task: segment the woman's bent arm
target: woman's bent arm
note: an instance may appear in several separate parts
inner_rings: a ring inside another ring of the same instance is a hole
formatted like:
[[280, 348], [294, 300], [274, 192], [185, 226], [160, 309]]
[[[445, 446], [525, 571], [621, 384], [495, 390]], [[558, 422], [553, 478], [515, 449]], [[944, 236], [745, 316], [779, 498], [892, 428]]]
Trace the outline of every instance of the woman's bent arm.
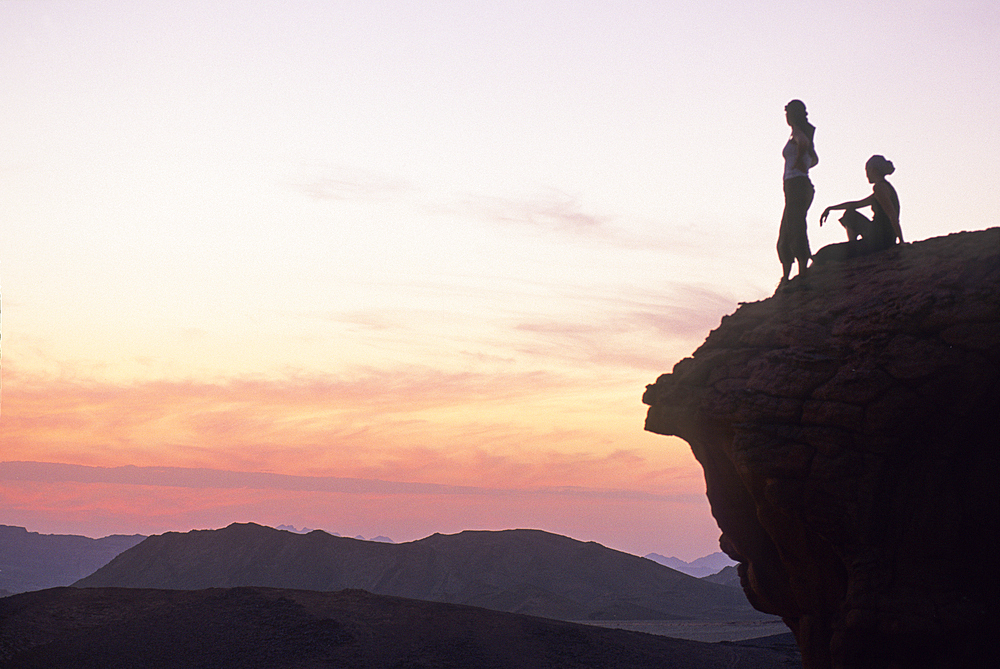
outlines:
[[874, 194], [858, 201], [845, 202], [827, 207], [821, 215], [820, 220], [820, 226], [824, 223], [831, 211], [836, 210], [842, 210], [863, 208], [872, 205], [875, 200], [875, 196]]

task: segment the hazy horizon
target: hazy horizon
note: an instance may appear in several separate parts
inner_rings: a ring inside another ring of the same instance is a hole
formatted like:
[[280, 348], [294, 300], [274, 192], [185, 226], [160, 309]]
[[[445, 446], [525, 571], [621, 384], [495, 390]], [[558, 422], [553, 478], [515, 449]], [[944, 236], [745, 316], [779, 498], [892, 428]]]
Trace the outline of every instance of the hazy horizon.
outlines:
[[[367, 485], [404, 489], [410, 486], [393, 482], [340, 479], [333, 477], [290, 477], [249, 472], [225, 472], [217, 470], [173, 468], [139, 468], [132, 466], [106, 468], [31, 462], [0, 462], [0, 476], [28, 480], [101, 482], [112, 482], [120, 484], [135, 484], [137, 478], [145, 479], [145, 485], [151, 484], [150, 478], [160, 479], [154, 484], [175, 487], [229, 487], [242, 488], [267, 487], [275, 478], [286, 480], [286, 489], [327, 490], [340, 487], [363, 487]], [[243, 520], [210, 527], [193, 527], [181, 530], [169, 529], [154, 533], [116, 531], [112, 532], [82, 533], [67, 527], [60, 531], [44, 532], [31, 527], [20, 526], [28, 532], [45, 536], [81, 536], [92, 539], [102, 539], [114, 536], [151, 536], [159, 534], [223, 529], [233, 524], [256, 524], [298, 534], [320, 531], [339, 537], [378, 542], [385, 540], [394, 544], [409, 543], [427, 538], [435, 534], [456, 534], [466, 531], [505, 531], [470, 528], [449, 533], [434, 532], [414, 538], [402, 539], [381, 534], [368, 536], [345, 534], [332, 527], [316, 527], [298, 526], [293, 523], [262, 523], [252, 520]], [[712, 552], [684, 559], [677, 556], [651, 551], [643, 554], [631, 553], [640, 557], [653, 556], [688, 563], [697, 563], [702, 560], [724, 555], [720, 548]], [[551, 494], [574, 494], [576, 491], [547, 491]], [[506, 530], [536, 530], [541, 528], [517, 527]], [[453, 490], [449, 494], [461, 494], [463, 490]], [[670, 548], [662, 548], [665, 553], [671, 553]], [[1, 521], [0, 525], [12, 526]], [[48, 475], [43, 474], [44, 469], [49, 471]], [[220, 478], [227, 481], [220, 484]], [[504, 494], [503, 490], [494, 493]]]
[[[24, 461], [0, 462], [0, 480], [27, 482], [98, 484], [141, 487], [213, 490], [264, 491], [280, 490], [305, 493], [338, 493], [355, 495], [372, 494], [409, 499], [418, 494], [437, 500], [436, 505], [443, 505], [442, 496], [465, 500], [472, 496], [488, 496], [494, 498], [533, 496], [539, 498], [554, 498], [584, 501], [621, 497], [618, 491], [559, 488], [529, 490], [494, 490], [471, 487], [331, 477], [295, 476], [257, 472], [243, 472], [198, 468], [118, 466], [114, 468]], [[114, 534], [147, 535], [203, 529], [220, 529], [234, 523], [252, 522], [276, 528], [280, 525], [321, 530], [352, 538], [363, 536], [366, 540], [385, 535], [395, 543], [404, 543], [422, 539], [436, 533], [453, 534], [467, 530], [492, 530], [498, 528], [476, 527], [426, 530], [417, 536], [404, 526], [394, 525], [403, 533], [394, 536], [382, 530], [368, 535], [348, 534], [333, 526], [317, 526], [280, 520], [273, 514], [266, 514], [271, 518], [267, 521], [258, 520], [256, 516], [226, 521], [222, 515], [205, 515], [206, 525], [177, 528], [164, 525], [165, 521], [149, 526], [159, 528], [154, 531], [121, 531], [121, 518], [109, 518], [98, 522], [72, 519], [41, 521], [49, 530], [23, 525], [28, 531], [44, 534], [79, 535], [97, 539]], [[609, 546], [614, 549], [639, 555], [671, 550], [670, 545], [640, 553]], [[687, 557], [684, 562], [720, 552], [717, 548], [709, 553]], [[546, 529], [538, 527], [511, 527], [502, 529]], [[652, 497], [649, 501], [669, 502], [672, 500]], [[700, 502], [704, 495], [698, 495], [689, 501]], [[567, 534], [571, 538], [588, 541], [593, 540]], [[652, 531], [652, 537], [643, 543], [651, 543], [657, 533]], [[634, 502], [637, 495], [632, 494], [625, 498]], [[93, 529], [81, 532], [80, 525]], [[104, 526], [117, 529], [96, 529]], [[371, 526], [378, 527], [377, 519]]]
[[[536, 528], [640, 555], [667, 550], [685, 561], [716, 552], [719, 533], [706, 500], [702, 471], [685, 442], [643, 432], [642, 390], [698, 346], [739, 303], [768, 298], [781, 278], [775, 247], [782, 206], [781, 150], [788, 136], [783, 107], [793, 97], [806, 102], [821, 161], [811, 173], [817, 194], [808, 219], [812, 249], [846, 238], [836, 220], [817, 226], [823, 207], [869, 194], [863, 162], [877, 152], [892, 160], [907, 241], [997, 225], [1000, 85], [1000, 8], [996, 3], [662, 2], [465, 2], [431, 1], [152, 2], [35, 0], [0, 2], [0, 123], [0, 283], [3, 289], [0, 460], [50, 463], [31, 480], [0, 474], [0, 522], [45, 532], [152, 534], [245, 522], [333, 528], [347, 536], [388, 536], [403, 541], [469, 529]], [[126, 466], [260, 475], [257, 487], [230, 487], [224, 474], [172, 486], [166, 478], [66, 480], [59, 465], [115, 470]], [[392, 483], [291, 490], [280, 477]]]

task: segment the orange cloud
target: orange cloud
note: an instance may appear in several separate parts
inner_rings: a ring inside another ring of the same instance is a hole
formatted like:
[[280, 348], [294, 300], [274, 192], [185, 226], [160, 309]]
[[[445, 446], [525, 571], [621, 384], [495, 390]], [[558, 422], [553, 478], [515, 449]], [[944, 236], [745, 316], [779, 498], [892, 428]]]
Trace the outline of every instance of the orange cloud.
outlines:
[[601, 384], [554, 373], [450, 373], [428, 369], [369, 370], [348, 379], [326, 375], [121, 383], [29, 374], [5, 364], [0, 463], [0, 523], [21, 524], [34, 531], [90, 534], [145, 533], [218, 527], [237, 521], [306, 526], [355, 535], [416, 539], [435, 532], [534, 527], [637, 552], [669, 550], [656, 536], [691, 542], [691, 558], [711, 552], [718, 534], [707, 510], [702, 474], [686, 443], [642, 432], [643, 407], [633, 377], [605, 375]]
[[659, 494], [689, 491], [700, 482], [689, 451], [641, 431], [642, 407], [636, 397], [624, 414], [609, 408], [608, 387], [584, 388], [578, 382], [542, 373], [502, 375], [450, 374], [428, 370], [398, 375], [377, 372], [350, 381], [319, 376], [282, 379], [236, 379], [218, 383], [151, 381], [127, 385], [59, 380], [11, 374], [6, 385], [2, 429], [5, 459], [56, 462], [101, 466], [169, 466], [432, 483], [497, 488], [557, 488], [620, 489]]

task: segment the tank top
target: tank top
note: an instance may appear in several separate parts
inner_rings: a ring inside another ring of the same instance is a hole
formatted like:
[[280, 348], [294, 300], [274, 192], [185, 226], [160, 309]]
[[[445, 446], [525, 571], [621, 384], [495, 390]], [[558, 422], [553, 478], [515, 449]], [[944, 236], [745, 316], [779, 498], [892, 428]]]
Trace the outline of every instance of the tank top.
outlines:
[[803, 176], [808, 177], [808, 169], [815, 165], [816, 163], [811, 153], [807, 151], [803, 157], [803, 163], [806, 167], [805, 171], [795, 167], [796, 159], [798, 152], [798, 144], [790, 137], [782, 151], [782, 155], [785, 161], [784, 166], [784, 180]]
[[[894, 245], [896, 241], [896, 236], [890, 219], [887, 213], [877, 199], [872, 203], [873, 223], [873, 239], [871, 243], [875, 250], [880, 250]], [[892, 185], [886, 182], [889, 187], [889, 192], [892, 200], [897, 212], [899, 212], [899, 202], [898, 195]]]

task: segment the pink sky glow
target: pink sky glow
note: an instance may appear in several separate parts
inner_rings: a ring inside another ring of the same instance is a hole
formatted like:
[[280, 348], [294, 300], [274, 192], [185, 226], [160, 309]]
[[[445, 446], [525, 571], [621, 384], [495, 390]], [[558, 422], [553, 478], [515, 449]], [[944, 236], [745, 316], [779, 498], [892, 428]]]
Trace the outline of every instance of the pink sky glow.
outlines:
[[782, 108], [792, 98], [804, 99], [817, 132], [816, 198], [808, 219], [812, 249], [844, 239], [838, 225], [817, 226], [823, 206], [868, 195], [863, 162], [876, 152], [894, 161], [905, 237], [911, 240], [997, 225], [1000, 170], [1000, 6], [996, 2], [568, 1], [344, 0], [233, 1], [8, 0], [0, 6], [0, 283], [2, 287], [0, 435], [0, 522], [44, 533], [159, 533], [253, 521], [404, 541], [467, 529], [538, 528], [624, 550], [693, 559], [717, 551], [718, 531], [704, 497], [703, 475], [685, 442], [643, 432], [643, 388], [694, 350], [737, 304], [770, 297], [781, 274], [774, 247], [782, 206], [780, 153], [789, 133]]

